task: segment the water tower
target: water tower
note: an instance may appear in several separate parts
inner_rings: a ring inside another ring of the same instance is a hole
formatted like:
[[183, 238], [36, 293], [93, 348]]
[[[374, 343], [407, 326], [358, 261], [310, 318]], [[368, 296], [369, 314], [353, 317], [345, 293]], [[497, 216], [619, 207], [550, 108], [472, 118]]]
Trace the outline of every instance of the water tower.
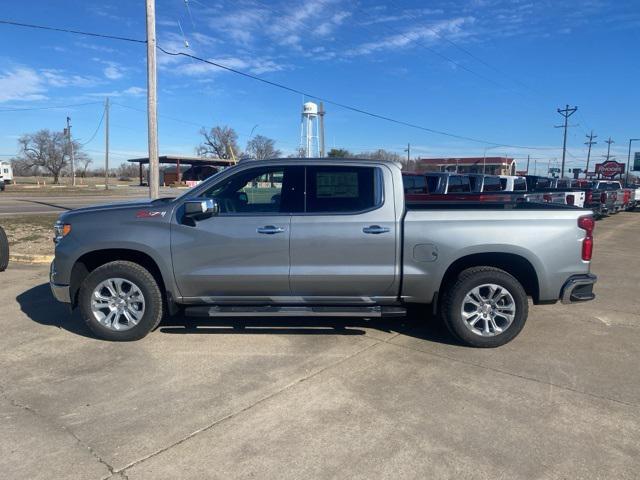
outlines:
[[319, 126], [319, 118], [318, 105], [312, 102], [305, 102], [303, 106], [301, 121], [301, 132], [300, 147], [304, 152], [305, 157], [309, 158], [320, 157]]

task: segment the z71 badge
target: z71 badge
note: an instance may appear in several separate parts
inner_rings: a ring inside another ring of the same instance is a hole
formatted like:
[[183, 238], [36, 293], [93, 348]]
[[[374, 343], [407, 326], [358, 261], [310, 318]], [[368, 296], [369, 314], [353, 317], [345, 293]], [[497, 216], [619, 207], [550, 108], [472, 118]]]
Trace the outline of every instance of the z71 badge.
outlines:
[[136, 213], [136, 218], [151, 218], [158, 217], [162, 218], [166, 215], [166, 211], [141, 210]]

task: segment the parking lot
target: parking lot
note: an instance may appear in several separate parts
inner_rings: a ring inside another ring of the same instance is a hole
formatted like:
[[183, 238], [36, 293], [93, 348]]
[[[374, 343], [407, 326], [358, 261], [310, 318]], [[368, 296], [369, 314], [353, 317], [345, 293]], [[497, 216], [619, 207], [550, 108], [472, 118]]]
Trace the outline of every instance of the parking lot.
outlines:
[[53, 300], [48, 288], [47, 267], [13, 264], [1, 275], [0, 306], [0, 469], [4, 478], [19, 479], [82, 478], [292, 478], [637, 478], [640, 467], [640, 278], [640, 212], [624, 212], [597, 223], [593, 270], [599, 277], [596, 301], [578, 305], [549, 305], [532, 308], [526, 329], [512, 343], [497, 349], [481, 350], [461, 347], [433, 320], [416, 315], [407, 320], [299, 320], [213, 321], [174, 319], [140, 342], [110, 343], [93, 339], [75, 314]]

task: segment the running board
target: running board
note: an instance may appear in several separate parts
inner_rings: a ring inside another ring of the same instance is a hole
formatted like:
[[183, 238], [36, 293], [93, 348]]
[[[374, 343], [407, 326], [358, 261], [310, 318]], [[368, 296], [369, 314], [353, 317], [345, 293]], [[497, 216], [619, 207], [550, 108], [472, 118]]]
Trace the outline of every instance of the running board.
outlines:
[[185, 308], [185, 316], [204, 317], [365, 317], [370, 318], [393, 317], [406, 317], [406, 311], [405, 307], [385, 306], [351, 307], [317, 306], [306, 307], [302, 306], [194, 306]]

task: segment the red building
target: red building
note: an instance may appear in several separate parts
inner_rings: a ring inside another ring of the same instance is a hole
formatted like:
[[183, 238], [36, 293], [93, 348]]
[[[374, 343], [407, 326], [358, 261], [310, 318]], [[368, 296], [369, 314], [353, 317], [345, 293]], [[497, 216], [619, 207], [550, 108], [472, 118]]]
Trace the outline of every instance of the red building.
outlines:
[[516, 162], [514, 158], [506, 157], [463, 157], [459, 158], [423, 158], [415, 160], [416, 170], [418, 172], [431, 171], [467, 173], [483, 173], [497, 175], [515, 175], [516, 171]]

